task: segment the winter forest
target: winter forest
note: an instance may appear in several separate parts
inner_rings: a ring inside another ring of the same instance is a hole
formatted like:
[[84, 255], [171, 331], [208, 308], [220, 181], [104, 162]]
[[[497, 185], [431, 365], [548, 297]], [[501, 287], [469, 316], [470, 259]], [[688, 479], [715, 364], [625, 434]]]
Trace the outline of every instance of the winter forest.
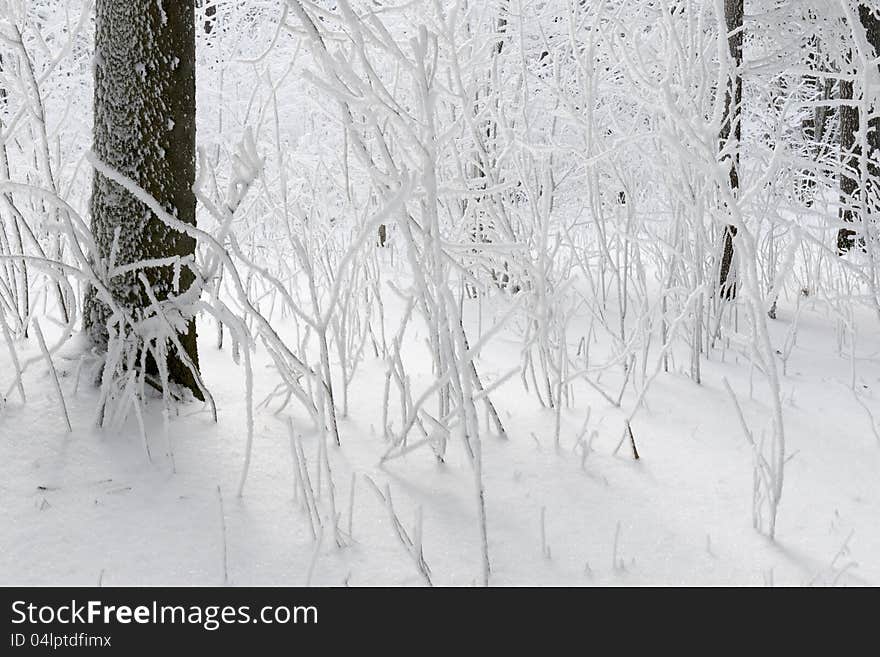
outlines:
[[880, 1], [861, 0], [0, 0], [0, 584], [389, 586], [880, 585]]

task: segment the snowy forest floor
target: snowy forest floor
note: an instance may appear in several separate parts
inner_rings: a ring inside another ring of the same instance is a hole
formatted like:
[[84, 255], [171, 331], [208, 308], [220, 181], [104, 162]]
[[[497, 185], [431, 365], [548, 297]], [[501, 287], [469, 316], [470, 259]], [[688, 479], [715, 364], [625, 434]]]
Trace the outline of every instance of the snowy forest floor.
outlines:
[[[223, 585], [225, 555], [231, 585], [419, 585], [424, 581], [397, 538], [386, 509], [363, 476], [368, 475], [382, 488], [389, 483], [396, 512], [409, 532], [422, 506], [424, 555], [435, 585], [473, 585], [480, 581], [480, 548], [471, 470], [460, 443], [451, 444], [441, 465], [426, 446], [380, 466], [387, 445], [380, 432], [384, 363], [368, 354], [351, 387], [349, 417], [341, 421], [342, 446], [329, 448], [341, 528], [348, 528], [351, 475], [356, 473], [351, 545], [337, 547], [328, 530], [319, 545], [312, 537], [308, 517], [294, 498], [294, 475], [285, 413], [273, 415], [274, 406], [258, 408], [251, 472], [242, 498], [235, 496], [245, 449], [243, 376], [226, 349], [216, 349], [213, 321], [200, 325], [202, 370], [221, 410], [218, 424], [199, 403], [184, 404], [170, 424], [174, 469], [165, 443], [160, 398], [148, 401], [145, 418], [153, 461], [148, 461], [133, 417], [122, 432], [93, 429], [97, 390], [84, 380], [74, 395], [75, 349], [70, 351], [62, 382], [74, 429], [67, 434], [45, 366], [33, 366], [26, 375], [27, 405], [11, 394], [0, 418], [0, 579], [3, 585]], [[815, 308], [803, 312], [783, 382], [788, 462], [775, 543], [752, 529], [752, 455], [721, 379], [727, 376], [757, 436], [768, 413], [758, 375], [749, 398], [749, 364], [728, 350], [722, 363], [719, 351], [703, 362], [703, 385], [697, 385], [676, 365], [656, 379], [632, 425], [641, 460], [635, 461], [627, 444], [614, 456], [626, 415], [584, 384], [575, 386], [575, 407], [563, 411], [559, 449], [554, 446], [555, 415], [526, 393], [518, 376], [508, 379], [492, 396], [510, 439], [484, 434], [484, 472], [493, 585], [880, 585], [880, 450], [869, 416], [851, 391], [851, 355], [830, 352], [836, 342], [834, 322]], [[862, 317], [856, 385], [867, 407], [880, 409], [880, 336], [871, 317]], [[498, 335], [480, 355], [476, 365], [488, 383], [509, 370], [521, 344], [512, 329]], [[316, 490], [318, 435], [295, 418]], [[592, 410], [587, 433], [598, 432], [586, 459], [573, 447], [589, 406]], [[784, 342], [793, 313], [781, 302], [778, 319], [770, 323], [777, 349]], [[274, 372], [257, 366], [256, 402], [274, 388]], [[617, 370], [602, 377], [601, 385], [618, 391], [623, 375]], [[317, 507], [328, 517], [328, 492], [324, 475]], [[0, 364], [4, 389], [12, 370], [3, 353]], [[631, 386], [624, 395], [624, 408], [635, 401]], [[423, 385], [430, 382], [429, 361], [424, 359]], [[35, 344], [27, 344], [21, 354], [39, 354]], [[547, 549], [542, 551], [542, 514]]]

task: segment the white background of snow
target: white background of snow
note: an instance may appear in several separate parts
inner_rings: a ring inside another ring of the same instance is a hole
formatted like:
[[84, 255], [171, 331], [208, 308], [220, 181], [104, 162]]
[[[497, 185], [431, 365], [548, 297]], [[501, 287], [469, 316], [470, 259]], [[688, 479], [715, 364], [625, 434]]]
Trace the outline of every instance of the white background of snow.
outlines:
[[[757, 433], [769, 415], [757, 375], [754, 399], [749, 400], [748, 364], [714, 354], [703, 365], [703, 385], [698, 386], [683, 372], [659, 376], [632, 426], [642, 459], [634, 463], [626, 446], [612, 457], [625, 416], [584, 385], [575, 385], [576, 409], [564, 411], [560, 452], [553, 447], [553, 413], [540, 407], [515, 376], [492, 395], [511, 438], [507, 443], [485, 435], [485, 474], [493, 584], [628, 585], [653, 584], [880, 584], [880, 451], [867, 415], [853, 398], [849, 357], [836, 355], [835, 321], [816, 307], [800, 316], [797, 340], [782, 381], [789, 461], [775, 544], [751, 528], [752, 456], [720, 379], [728, 377]], [[13, 391], [0, 411], [0, 584], [223, 584], [223, 545], [217, 485], [223, 490], [230, 584], [306, 584], [315, 549], [306, 516], [293, 500], [292, 463], [284, 420], [263, 408], [257, 414], [254, 459], [243, 499], [235, 498], [244, 452], [243, 371], [214, 346], [214, 323], [203, 322], [201, 350], [203, 371], [220, 409], [219, 425], [197, 404], [182, 407], [171, 426], [177, 473], [164, 455], [160, 400], [153, 400], [147, 420], [154, 463], [148, 463], [132, 420], [120, 434], [92, 428], [97, 393], [84, 379], [72, 394], [77, 351], [68, 348], [69, 362], [58, 362], [75, 432], [66, 434], [45, 366], [34, 366], [24, 378], [30, 401], [24, 407]], [[424, 516], [424, 551], [436, 584], [469, 585], [480, 582], [479, 551], [470, 467], [457, 443], [450, 446], [446, 465], [438, 465], [427, 448], [378, 467], [386, 446], [379, 433], [384, 364], [368, 357], [350, 391], [351, 418], [341, 421], [343, 448], [329, 447], [343, 528], [347, 524], [350, 473], [357, 473], [353, 546], [338, 549], [325, 539], [310, 582], [317, 585], [422, 584], [410, 559], [396, 540], [385, 510], [363, 480], [364, 473], [390, 486], [399, 515], [409, 529], [421, 504]], [[221, 100], [217, 83], [202, 75], [200, 83], [200, 144], [227, 139], [202, 128], [213, 125], [222, 100], [229, 133], [240, 131], [251, 78], [229, 80]], [[875, 317], [861, 316], [859, 326], [857, 387], [862, 398], [880, 419], [880, 335]], [[518, 362], [521, 340], [508, 330], [485, 350], [477, 364], [488, 383]], [[310, 107], [281, 102], [287, 141], [292, 144], [309, 129], [319, 132], [324, 124], [304, 116]], [[589, 406], [593, 407], [589, 430], [599, 432], [584, 466], [572, 447]], [[782, 300], [777, 321], [769, 322], [775, 347], [782, 348], [793, 312], [791, 300]], [[258, 402], [276, 382], [257, 355]], [[87, 133], [86, 113], [73, 112], [61, 137]], [[0, 393], [9, 389], [12, 369], [5, 348], [0, 349]], [[313, 474], [318, 437], [305, 431], [304, 444]], [[540, 517], [544, 507], [550, 559], [542, 555]], [[71, 145], [65, 166], [74, 167], [86, 142]], [[616, 391], [620, 373], [607, 373], [601, 383]], [[38, 354], [34, 340], [21, 345], [23, 357]], [[88, 185], [78, 179], [71, 193], [87, 195]], [[421, 370], [427, 383], [431, 364], [425, 358]], [[618, 525], [617, 557], [624, 567], [612, 563]], [[635, 401], [630, 387], [623, 403]], [[326, 513], [326, 488], [320, 507]]]
[[[682, 374], [669, 373], [656, 381], [633, 428], [642, 460], [634, 462], [627, 448], [610, 456], [620, 437], [623, 415], [586, 386], [576, 388], [576, 402], [593, 407], [590, 429], [600, 432], [584, 465], [571, 447], [585, 416], [580, 410], [564, 411], [561, 451], [553, 449], [553, 415], [525, 393], [517, 377], [507, 382], [494, 396], [511, 439], [485, 438], [485, 473], [494, 585], [643, 585], [880, 584], [880, 451], [866, 416], [849, 391], [849, 359], [829, 356], [827, 345], [835, 339], [832, 325], [817, 312], [804, 315], [783, 385], [791, 453], [775, 544], [751, 528], [751, 454], [719, 379], [726, 375], [741, 399], [747, 419], [766, 413], [757, 384], [755, 398], [748, 401], [747, 369], [735, 363], [706, 362], [701, 387]], [[221, 408], [218, 425], [199, 404], [184, 405], [172, 425], [176, 475], [166, 457], [157, 399], [148, 427], [154, 462], [148, 463], [133, 423], [119, 434], [89, 428], [97, 393], [84, 380], [74, 396], [72, 374], [62, 380], [76, 431], [65, 433], [46, 371], [37, 369], [25, 378], [31, 397], [26, 407], [10, 398], [0, 429], [0, 580], [3, 584], [214, 585], [223, 584], [223, 545], [217, 485], [223, 489], [230, 584], [305, 585], [315, 549], [305, 514], [293, 500], [292, 463], [284, 420], [263, 408], [257, 413], [254, 459], [243, 499], [234, 496], [244, 454], [243, 376], [230, 357], [205, 339], [201, 345], [204, 373]], [[357, 473], [352, 546], [338, 549], [327, 537], [316, 559], [312, 585], [419, 585], [422, 580], [394, 535], [385, 509], [361, 477], [368, 473], [381, 486], [388, 481], [400, 519], [411, 528], [418, 504], [424, 512], [424, 550], [435, 584], [470, 585], [479, 581], [479, 551], [470, 470], [459, 444], [452, 445], [446, 465], [438, 465], [429, 449], [422, 449], [378, 467], [385, 444], [374, 428], [380, 425], [382, 363], [369, 358], [351, 392], [351, 418], [341, 422], [343, 447], [329, 449], [343, 529], [347, 524], [350, 472]], [[874, 399], [880, 380], [876, 359], [880, 338], [871, 336], [859, 349], [867, 359], [858, 379], [866, 397]], [[477, 364], [489, 380], [505, 370], [517, 339], [507, 334]], [[317, 437], [306, 432], [304, 442], [314, 484]], [[541, 555], [540, 508], [546, 507], [546, 534], [551, 558]], [[773, 337], [783, 340], [789, 317], [783, 305]], [[257, 376], [257, 400], [271, 389], [271, 376]], [[612, 565], [615, 533], [619, 522], [618, 567]], [[12, 369], [0, 358], [4, 383]], [[838, 555], [850, 533], [849, 552]], [[326, 487], [319, 507], [327, 513]], [[68, 373], [76, 369], [72, 351]]]

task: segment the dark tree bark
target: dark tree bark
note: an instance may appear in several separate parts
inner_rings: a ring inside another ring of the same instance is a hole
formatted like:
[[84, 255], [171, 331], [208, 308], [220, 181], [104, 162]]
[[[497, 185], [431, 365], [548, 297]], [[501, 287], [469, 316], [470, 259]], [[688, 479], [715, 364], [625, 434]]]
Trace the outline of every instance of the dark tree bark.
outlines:
[[[194, 225], [196, 202], [192, 188], [195, 176], [195, 0], [126, 0], [96, 0], [94, 123], [94, 152], [102, 162], [134, 181], [179, 220]], [[92, 229], [102, 258], [107, 260], [114, 251], [116, 267], [146, 259], [170, 257], [193, 258], [195, 239], [164, 224], [141, 202], [122, 187], [96, 172], [91, 199]], [[172, 344], [168, 345], [167, 369], [170, 382], [189, 388], [198, 399], [203, 397], [186, 360], [198, 367], [195, 319], [184, 317], [177, 336], [186, 354], [179, 354]], [[115, 302], [137, 319], [149, 312], [150, 301], [136, 273], [113, 277], [109, 288]], [[150, 267], [143, 270], [159, 303], [188, 289], [194, 282], [194, 273], [184, 264], [176, 280], [174, 266]], [[84, 317], [85, 326], [96, 345], [107, 345], [109, 308], [91, 289], [87, 295]], [[157, 363], [147, 360], [148, 370], [158, 371]]]
[[205, 34], [211, 34], [214, 28], [216, 22], [217, 6], [218, 0], [196, 0], [196, 7], [199, 9], [204, 9], [204, 18], [203, 27]]
[[[7, 102], [7, 92], [4, 86], [2, 86], [2, 79], [0, 79], [0, 113], [5, 109]], [[0, 52], [0, 73], [4, 72], [3, 56]], [[2, 117], [1, 113], [0, 117]]]
[[[719, 137], [719, 146], [723, 149], [732, 147], [732, 152], [725, 153], [723, 161], [727, 162], [729, 167], [729, 180], [731, 191], [735, 197], [739, 189], [739, 155], [741, 136], [742, 80], [741, 72], [743, 57], [743, 21], [744, 11], [743, 0], [725, 0], [725, 16], [729, 50], [734, 68], [730, 83], [725, 93], [725, 109]], [[734, 239], [738, 230], [732, 225], [726, 225], [723, 234], [723, 245], [719, 276], [719, 289], [721, 297], [725, 299], [734, 299], [736, 292], [735, 278], [731, 275], [734, 256]]]
[[[859, 206], [860, 187], [858, 173], [860, 169], [861, 147], [856, 138], [860, 128], [860, 116], [859, 107], [852, 105], [842, 105], [840, 109], [840, 131], [842, 167], [840, 177], [840, 195], [841, 199], [840, 219], [844, 222], [857, 225], [864, 220], [854, 208]], [[875, 116], [868, 121], [867, 132], [868, 157], [867, 161], [869, 194], [868, 199], [874, 198], [871, 187], [880, 179], [880, 168], [876, 165], [880, 152], [880, 117]], [[869, 59], [880, 55], [880, 17], [866, 4], [859, 4], [859, 20], [866, 33], [869, 45], [874, 52], [868, 53]], [[858, 230], [842, 228], [838, 231], [837, 244], [839, 254], [843, 255], [855, 246]], [[840, 85], [840, 96], [842, 100], [854, 100], [853, 85], [851, 81], [841, 80]], [[865, 240], [862, 236], [859, 241], [862, 246]]]
[[213, 31], [214, 24], [216, 20], [217, 7], [216, 2], [211, 2], [206, 6], [205, 13], [205, 18], [204, 29], [207, 35]]
[[[858, 188], [857, 173], [859, 166], [859, 148], [855, 141], [859, 126], [859, 112], [856, 106], [845, 104], [840, 106], [839, 117], [841, 156], [841, 170], [839, 180], [841, 206], [839, 212], [840, 219], [847, 223], [853, 223], [855, 219], [852, 207], [857, 200], [857, 192]], [[846, 228], [842, 228], [838, 230], [837, 243], [838, 253], [842, 255], [849, 251], [853, 245], [856, 231]], [[842, 101], [853, 101], [853, 82], [848, 80], [841, 80], [839, 84], [839, 96]]]

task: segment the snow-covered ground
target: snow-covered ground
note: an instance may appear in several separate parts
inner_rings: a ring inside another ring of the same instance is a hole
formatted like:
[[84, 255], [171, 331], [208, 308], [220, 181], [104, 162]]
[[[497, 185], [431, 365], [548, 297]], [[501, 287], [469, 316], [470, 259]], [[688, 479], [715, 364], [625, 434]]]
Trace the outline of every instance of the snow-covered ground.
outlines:
[[[123, 186], [174, 231], [182, 227], [163, 205], [95, 153], [94, 108], [96, 6], [88, 0], [0, 3], [0, 188], [0, 585], [471, 585], [485, 583], [479, 489], [484, 489], [491, 585], [880, 585], [880, 260], [875, 166], [849, 156], [868, 149], [868, 130], [844, 136], [840, 107], [880, 107], [877, 63], [853, 3], [754, 2], [732, 17], [736, 2], [481, 2], [220, 3], [212, 28], [202, 2], [196, 22], [196, 256], [173, 262], [194, 272], [192, 287], [145, 308], [143, 299], [111, 316], [109, 353], [87, 358], [82, 317], [60, 311], [58, 298], [81, 311], [88, 287], [172, 261], [96, 244], [91, 185], [96, 171]], [[167, 404], [136, 375], [145, 343], [156, 351], [197, 313], [201, 370], [220, 417], [198, 402]], [[109, 416], [98, 422], [97, 361], [106, 356]], [[40, 326], [50, 346], [73, 335], [52, 356], [63, 399], [37, 339]], [[731, 256], [737, 298], [722, 301], [724, 255]], [[838, 229], [862, 231], [847, 254], [839, 254]], [[128, 126], [129, 101], [100, 86]], [[137, 160], [156, 144], [126, 144], [117, 149]], [[841, 196], [842, 183], [856, 174], [866, 193]], [[249, 423], [248, 372], [254, 372], [255, 421]], [[331, 408], [346, 409], [335, 445]], [[744, 34], [743, 56], [730, 51], [729, 35]], [[486, 389], [507, 435], [487, 416]], [[388, 439], [408, 423], [406, 450]], [[12, 353], [27, 366], [20, 392]], [[721, 103], [742, 82], [743, 103]], [[225, 346], [217, 348], [217, 318], [225, 324]], [[738, 228], [730, 253], [724, 247], [729, 225]], [[434, 457], [449, 435], [444, 461]]]
[[[76, 352], [58, 360], [74, 431], [66, 433], [46, 368], [39, 363], [25, 376], [26, 406], [12, 394], [4, 407], [0, 435], [0, 582], [6, 584], [142, 585], [146, 584], [265, 585], [423, 585], [424, 580], [396, 535], [388, 511], [366, 478], [391, 491], [394, 509], [411, 537], [421, 507], [424, 557], [435, 585], [472, 585], [480, 581], [480, 553], [472, 471], [460, 443], [451, 444], [441, 465], [427, 446], [380, 465], [387, 446], [380, 432], [384, 363], [368, 356], [352, 387], [349, 418], [341, 422], [342, 447], [328, 446], [340, 529], [353, 535], [337, 546], [332, 534], [326, 473], [318, 474], [319, 439], [304, 422], [300, 434], [325, 531], [321, 541], [313, 539], [306, 510], [294, 496], [294, 467], [285, 414], [273, 415], [272, 405], [258, 410], [252, 466], [242, 498], [236, 496], [245, 447], [243, 376], [229, 355], [204, 338], [201, 345], [202, 369], [221, 410], [218, 424], [199, 403], [184, 404], [169, 424], [174, 471], [164, 433], [159, 398], [148, 404], [145, 417], [152, 461], [148, 460], [133, 417], [121, 432], [93, 429], [97, 390], [83, 376], [74, 394]], [[514, 376], [493, 394], [510, 439], [484, 435], [484, 472], [493, 585], [723, 585], [880, 584], [880, 448], [868, 414], [851, 391], [851, 356], [828, 353], [835, 340], [834, 324], [817, 310], [803, 312], [783, 382], [789, 461], [775, 542], [756, 532], [751, 523], [753, 456], [720, 378], [727, 377], [740, 400], [747, 421], [768, 415], [757, 376], [750, 399], [748, 367], [726, 352], [727, 362], [705, 361], [702, 386], [674, 370], [657, 378], [631, 426], [641, 458], [636, 462], [627, 443], [614, 455], [626, 416], [589, 387], [576, 384], [573, 408], [563, 411], [559, 448], [554, 447], [554, 411], [542, 408]], [[880, 336], [865, 317], [856, 384], [864, 404], [880, 417]], [[477, 363], [488, 382], [504, 372], [519, 344], [511, 331], [494, 340]], [[783, 344], [791, 317], [782, 303], [777, 321], [771, 323], [775, 343]], [[273, 373], [258, 366], [257, 401], [274, 387]], [[574, 446], [590, 407], [586, 436], [596, 433], [586, 457]], [[609, 374], [599, 382], [615, 394], [623, 379]], [[8, 360], [0, 360], [4, 389], [11, 379]], [[213, 336], [213, 327], [202, 325], [202, 334]], [[635, 396], [628, 388], [622, 407]]]

